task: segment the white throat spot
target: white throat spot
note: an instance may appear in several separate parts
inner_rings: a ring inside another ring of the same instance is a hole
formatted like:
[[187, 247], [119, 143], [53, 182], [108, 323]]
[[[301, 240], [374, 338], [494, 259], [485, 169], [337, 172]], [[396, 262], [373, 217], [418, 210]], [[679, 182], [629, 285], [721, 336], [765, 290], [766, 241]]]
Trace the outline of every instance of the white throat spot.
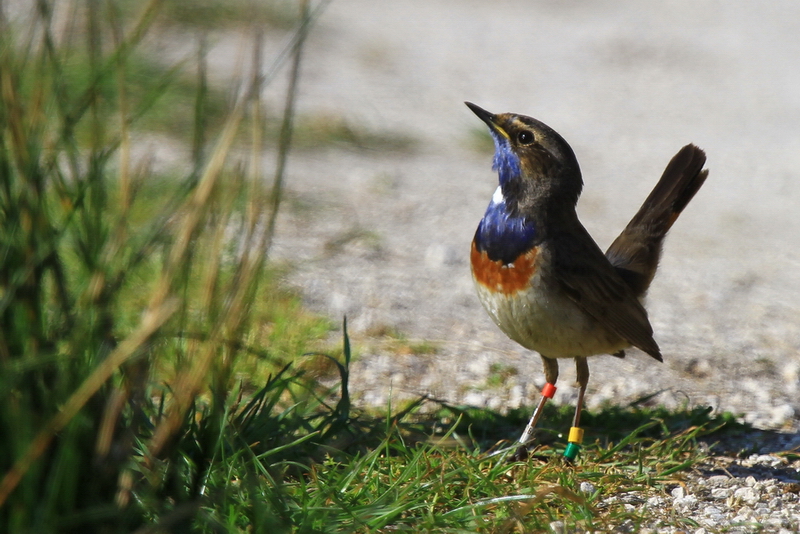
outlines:
[[493, 194], [492, 199], [492, 203], [495, 204], [499, 204], [504, 203], [505, 199], [503, 195], [502, 190], [500, 186], [499, 185]]

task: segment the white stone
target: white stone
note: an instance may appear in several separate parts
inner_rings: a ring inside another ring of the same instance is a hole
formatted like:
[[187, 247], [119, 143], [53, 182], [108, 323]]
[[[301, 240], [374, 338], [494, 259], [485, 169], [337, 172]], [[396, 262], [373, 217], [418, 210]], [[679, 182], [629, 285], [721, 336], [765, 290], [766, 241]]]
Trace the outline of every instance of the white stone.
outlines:
[[759, 496], [757, 492], [751, 487], [742, 487], [734, 490], [734, 498], [743, 502], [751, 506], [755, 505], [759, 500]]
[[764, 526], [768, 529], [776, 530], [785, 527], [789, 526], [789, 522], [785, 518], [775, 517], [769, 517], [763, 521]]
[[786, 383], [787, 389], [790, 393], [795, 393], [800, 385], [800, 362], [792, 361], [785, 365], [783, 371], [783, 378]]
[[726, 475], [715, 475], [707, 479], [707, 484], [713, 486], [727, 486], [730, 482], [731, 478]]
[[466, 369], [471, 373], [479, 377], [483, 377], [489, 374], [490, 367], [490, 363], [487, 357], [480, 357], [470, 360], [466, 365]]
[[519, 407], [523, 401], [523, 386], [517, 384], [510, 388], [508, 401], [509, 407], [514, 408]]
[[463, 399], [463, 403], [469, 405], [474, 406], [483, 407], [486, 401], [486, 397], [483, 393], [475, 391], [470, 391], [465, 395]]
[[721, 514], [721, 510], [718, 508], [714, 506], [707, 506], [703, 511], [704, 515], [708, 516], [717, 515]]
[[[743, 466], [747, 467], [760, 466], [775, 467], [785, 463], [785, 460], [777, 456], [769, 454], [753, 454], [741, 462]], [[754, 485], [755, 479], [751, 476], [746, 479], [747, 485]], [[773, 480], [768, 480], [761, 483], [765, 485], [771, 485], [776, 482]], [[750, 479], [753, 479], [753, 483], [750, 483]]]
[[771, 511], [769, 507], [765, 504], [762, 503], [755, 507], [754, 512], [757, 516], [764, 517], [770, 516], [769, 515]]
[[712, 498], [717, 499], [726, 499], [730, 496], [732, 492], [732, 488], [714, 488], [711, 492]]
[[674, 507], [684, 510], [688, 510], [694, 508], [697, 504], [698, 500], [695, 495], [687, 495], [684, 497], [676, 498], [673, 502]]

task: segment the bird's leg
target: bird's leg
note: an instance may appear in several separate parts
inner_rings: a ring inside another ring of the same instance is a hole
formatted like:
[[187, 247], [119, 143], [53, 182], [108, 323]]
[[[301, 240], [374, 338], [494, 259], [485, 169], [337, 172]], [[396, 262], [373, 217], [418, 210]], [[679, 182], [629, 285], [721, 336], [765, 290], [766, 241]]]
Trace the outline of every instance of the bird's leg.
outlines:
[[530, 441], [533, 431], [542, 413], [544, 405], [548, 399], [552, 398], [556, 390], [555, 384], [559, 373], [557, 360], [541, 356], [544, 366], [546, 382], [539, 403], [519, 440], [520, 446], [515, 457], [522, 460], [526, 455], [525, 445]]
[[573, 427], [580, 427], [580, 420], [585, 392], [588, 382], [590, 374], [586, 357], [575, 357], [577, 376], [577, 381], [580, 387], [575, 414], [573, 420]]
[[580, 420], [585, 392], [589, 378], [589, 369], [586, 357], [575, 357], [577, 376], [577, 381], [580, 387], [572, 426], [569, 433], [567, 447], [564, 453], [564, 457], [571, 461], [575, 459], [580, 449], [580, 445], [583, 439], [583, 429], [580, 428]]

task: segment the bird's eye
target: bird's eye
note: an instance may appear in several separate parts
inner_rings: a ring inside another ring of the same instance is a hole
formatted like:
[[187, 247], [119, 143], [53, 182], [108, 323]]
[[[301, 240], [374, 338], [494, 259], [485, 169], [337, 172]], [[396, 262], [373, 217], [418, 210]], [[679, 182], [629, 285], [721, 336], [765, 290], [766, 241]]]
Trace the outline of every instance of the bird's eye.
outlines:
[[520, 145], [526, 145], [531, 143], [534, 141], [534, 137], [533, 133], [527, 130], [521, 130], [517, 135], [517, 140]]

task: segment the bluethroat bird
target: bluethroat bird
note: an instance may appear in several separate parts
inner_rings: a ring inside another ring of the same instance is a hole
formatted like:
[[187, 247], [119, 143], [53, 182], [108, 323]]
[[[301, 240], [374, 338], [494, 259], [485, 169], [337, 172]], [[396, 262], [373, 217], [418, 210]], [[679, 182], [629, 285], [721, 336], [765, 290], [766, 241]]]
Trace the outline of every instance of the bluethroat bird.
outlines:
[[668, 164], [662, 176], [637, 213], [604, 254], [580, 222], [575, 209], [583, 184], [580, 169], [571, 147], [558, 133], [538, 120], [518, 114], [493, 114], [467, 101], [466, 105], [488, 126], [495, 143], [493, 169], [499, 174], [499, 184], [477, 229], [471, 247], [471, 268], [479, 298], [491, 318], [506, 335], [527, 349], [537, 351], [543, 360], [546, 383], [539, 403], [521, 437], [517, 457], [525, 457], [527, 445], [547, 399], [553, 397], [559, 370], [558, 358], [575, 358], [579, 390], [575, 413], [564, 456], [571, 460], [577, 456], [583, 436], [580, 419], [589, 373], [587, 357], [605, 353], [624, 358], [624, 350], [634, 346], [660, 362], [662, 357], [642, 302], [656, 271], [666, 233], [706, 180], [705, 153], [691, 143], [680, 150]]

